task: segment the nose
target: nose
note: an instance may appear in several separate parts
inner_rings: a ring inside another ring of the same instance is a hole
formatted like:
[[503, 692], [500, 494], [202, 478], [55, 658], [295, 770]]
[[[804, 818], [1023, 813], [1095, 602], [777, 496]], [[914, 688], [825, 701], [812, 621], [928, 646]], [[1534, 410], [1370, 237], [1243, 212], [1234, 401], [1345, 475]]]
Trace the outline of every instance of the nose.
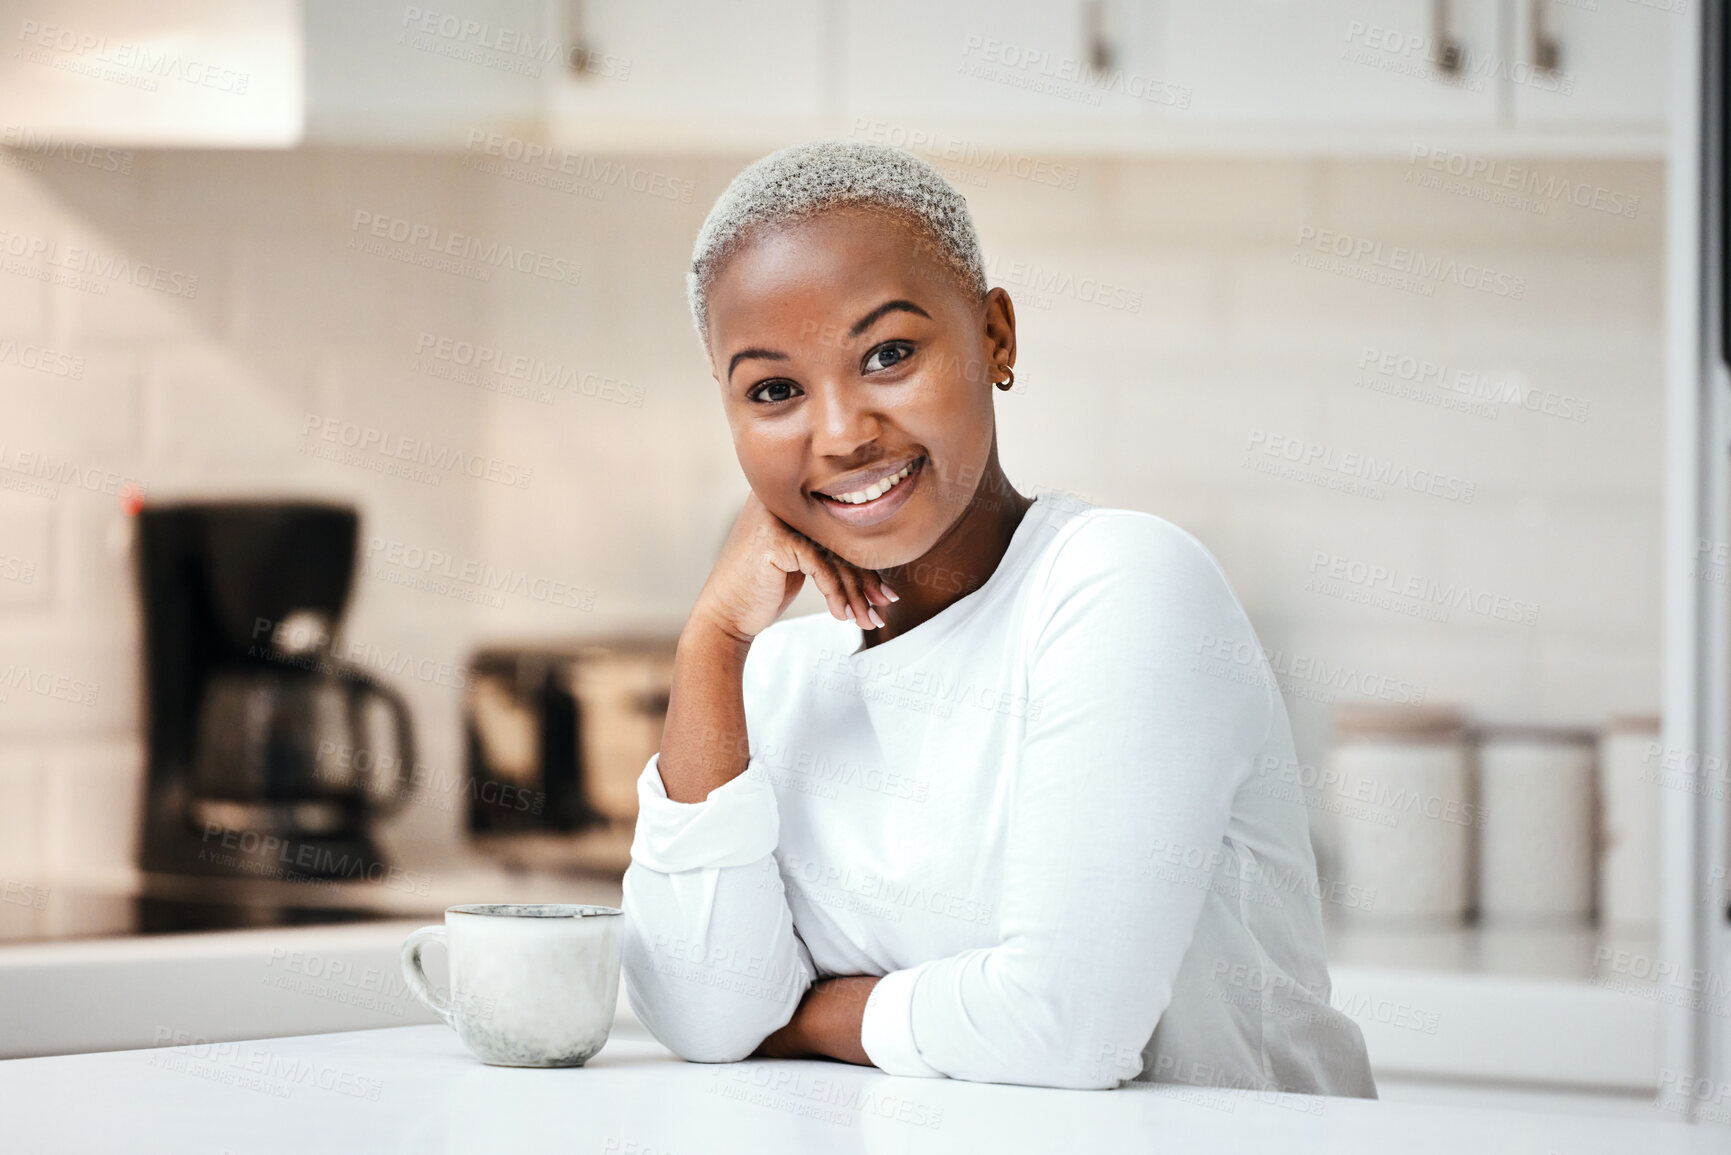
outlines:
[[860, 447], [877, 439], [881, 431], [881, 420], [871, 393], [856, 383], [829, 379], [815, 385], [811, 404], [806, 408], [812, 415], [812, 451], [816, 456], [853, 458]]

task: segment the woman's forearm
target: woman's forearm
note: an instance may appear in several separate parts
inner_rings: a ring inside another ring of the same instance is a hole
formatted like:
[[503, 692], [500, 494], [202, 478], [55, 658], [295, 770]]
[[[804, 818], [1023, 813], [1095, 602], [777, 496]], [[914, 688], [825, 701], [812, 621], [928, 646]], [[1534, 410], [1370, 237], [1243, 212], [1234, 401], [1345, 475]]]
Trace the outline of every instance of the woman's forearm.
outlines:
[[866, 1001], [879, 979], [875, 976], [843, 976], [817, 981], [806, 993], [790, 1022], [766, 1038], [754, 1056], [769, 1058], [797, 1058], [824, 1057], [867, 1066], [872, 1064], [861, 1043], [861, 1029]]
[[743, 701], [743, 670], [750, 643], [694, 618], [680, 635], [672, 671], [669, 701], [660, 750], [659, 771], [669, 800], [693, 804], [707, 799], [709, 792], [742, 774], [749, 764], [749, 745]]

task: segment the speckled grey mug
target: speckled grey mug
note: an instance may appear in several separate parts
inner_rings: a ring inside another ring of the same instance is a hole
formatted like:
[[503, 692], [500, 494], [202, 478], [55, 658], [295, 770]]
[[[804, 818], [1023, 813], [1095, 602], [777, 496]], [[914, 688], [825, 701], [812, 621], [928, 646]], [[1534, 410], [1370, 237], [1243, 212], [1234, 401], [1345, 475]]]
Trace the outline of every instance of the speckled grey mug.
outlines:
[[[417, 998], [446, 1021], [476, 1056], [489, 1065], [521, 1067], [580, 1067], [604, 1046], [614, 1020], [621, 963], [622, 910], [601, 906], [561, 904], [474, 904], [447, 907], [445, 925], [417, 928], [402, 946], [402, 963], [408, 985]], [[422, 970], [421, 953], [431, 941], [442, 941], [449, 951], [450, 994], [433, 989]]]

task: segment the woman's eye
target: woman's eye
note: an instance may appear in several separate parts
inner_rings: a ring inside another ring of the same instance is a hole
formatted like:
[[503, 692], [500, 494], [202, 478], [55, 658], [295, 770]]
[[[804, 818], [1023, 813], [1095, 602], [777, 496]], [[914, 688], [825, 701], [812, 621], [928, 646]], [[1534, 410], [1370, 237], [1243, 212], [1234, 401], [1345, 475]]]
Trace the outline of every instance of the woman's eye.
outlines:
[[890, 368], [913, 354], [913, 346], [910, 342], [888, 342], [873, 350], [865, 362], [864, 369], [869, 372]]
[[791, 394], [778, 395], [765, 398], [760, 396], [761, 392], [771, 390], [792, 390], [796, 388], [793, 383], [785, 380], [772, 380], [760, 383], [749, 390], [746, 395], [751, 400], [764, 400], [775, 402], [790, 399]]

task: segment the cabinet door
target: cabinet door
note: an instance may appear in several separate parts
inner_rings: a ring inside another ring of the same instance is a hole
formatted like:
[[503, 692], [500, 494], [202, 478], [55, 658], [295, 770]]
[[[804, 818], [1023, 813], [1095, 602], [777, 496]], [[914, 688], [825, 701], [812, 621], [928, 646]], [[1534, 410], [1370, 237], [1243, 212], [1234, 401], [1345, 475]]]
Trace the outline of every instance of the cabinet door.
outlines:
[[[1188, 118], [1255, 124], [1374, 126], [1494, 125], [1498, 115], [1498, 0], [1156, 0], [1155, 38], [1169, 80], [1194, 92]], [[1435, 62], [1441, 48], [1451, 43], [1458, 49], [1458, 70], [1448, 74]]]
[[561, 69], [560, 48], [543, 34], [542, 0], [442, 0], [420, 5], [359, 3], [354, 0], [304, 0], [307, 49], [308, 140], [331, 143], [435, 146], [461, 144], [467, 131], [505, 127], [520, 129], [532, 125], [538, 113], [539, 77]]
[[1515, 127], [1658, 128], [1666, 120], [1667, 94], [1666, 70], [1672, 24], [1684, 18], [1688, 0], [1603, 0], [1591, 5], [1550, 0], [1508, 0], [1517, 7], [1510, 67]]
[[1134, 123], [1182, 104], [1182, 95], [1151, 70], [1147, 0], [844, 0], [842, 38], [845, 111], [856, 123], [869, 119], [1020, 122], [1034, 121]]
[[577, 64], [553, 79], [546, 97], [555, 120], [601, 116], [689, 118], [698, 121], [737, 117], [792, 121], [815, 118], [823, 111], [824, 77], [831, 72], [824, 39], [827, 3], [805, 0], [547, 0], [550, 31], [576, 50]]
[[302, 47], [297, 0], [156, 0], [127, 5], [106, 0], [58, 0], [54, 3], [9, 6], [2, 28], [9, 47], [0, 57], [0, 118], [22, 139], [59, 138], [72, 142], [136, 146], [291, 146], [300, 140], [303, 120]]

